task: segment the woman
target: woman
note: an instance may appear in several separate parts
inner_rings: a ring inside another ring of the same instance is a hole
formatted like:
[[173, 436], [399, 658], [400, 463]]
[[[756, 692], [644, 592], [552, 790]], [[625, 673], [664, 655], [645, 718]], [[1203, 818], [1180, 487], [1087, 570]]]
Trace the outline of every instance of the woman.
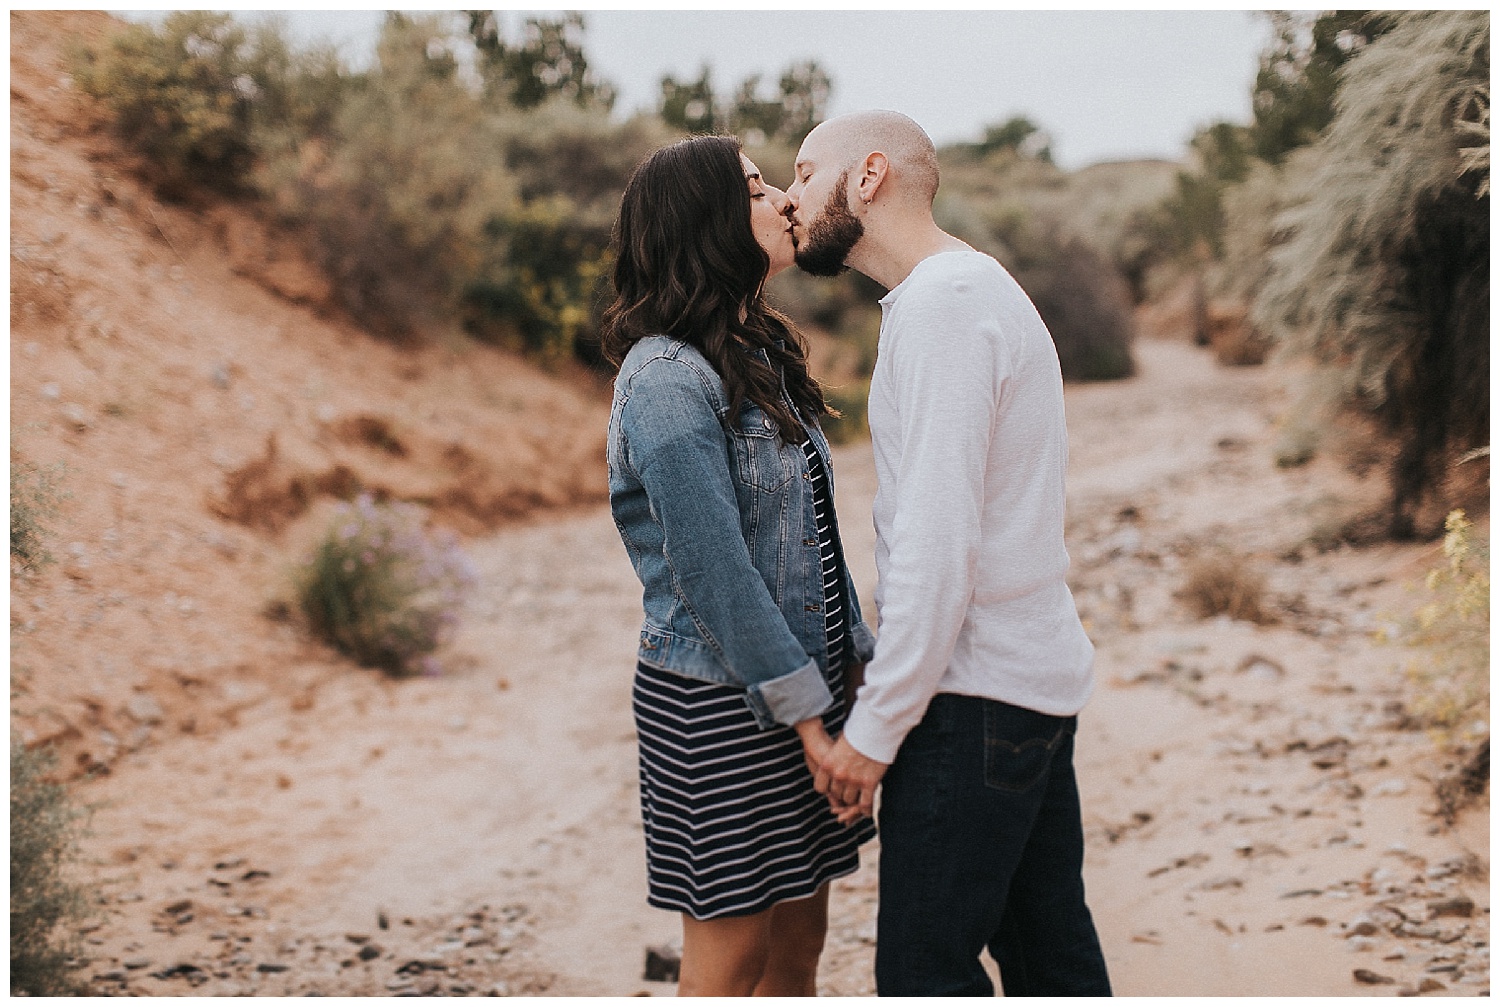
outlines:
[[763, 301], [764, 281], [794, 263], [784, 192], [767, 185], [732, 137], [693, 137], [658, 151], [638, 166], [624, 193], [616, 234], [615, 300], [604, 315], [603, 348], [618, 366], [608, 441], [611, 508], [642, 585], [644, 613], [634, 694], [650, 904], [682, 913], [683, 949], [679, 995], [816, 995], [816, 967], [826, 928], [828, 884], [858, 867], [858, 846], [874, 835], [874, 824], [845, 812], [842, 822], [813, 788], [812, 772], [844, 720], [845, 673], [856, 675], [873, 651], [838, 540], [827, 444], [817, 423], [829, 411], [790, 323]]

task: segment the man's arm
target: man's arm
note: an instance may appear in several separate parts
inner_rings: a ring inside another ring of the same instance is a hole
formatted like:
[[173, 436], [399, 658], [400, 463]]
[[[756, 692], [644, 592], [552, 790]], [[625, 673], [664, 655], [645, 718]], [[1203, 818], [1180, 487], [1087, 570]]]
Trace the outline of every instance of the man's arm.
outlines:
[[920, 720], [947, 667], [969, 607], [980, 551], [986, 477], [993, 430], [1009, 360], [991, 309], [975, 288], [956, 285], [911, 292], [919, 299], [902, 298], [899, 338], [891, 340], [890, 374], [898, 404], [894, 427], [872, 429], [874, 436], [897, 439], [899, 458], [894, 488], [894, 512], [885, 543], [889, 551], [883, 574], [880, 634], [875, 656], [865, 669], [866, 681], [839, 742], [824, 763], [831, 795], [866, 806], [873, 800], [873, 788], [907, 733]]

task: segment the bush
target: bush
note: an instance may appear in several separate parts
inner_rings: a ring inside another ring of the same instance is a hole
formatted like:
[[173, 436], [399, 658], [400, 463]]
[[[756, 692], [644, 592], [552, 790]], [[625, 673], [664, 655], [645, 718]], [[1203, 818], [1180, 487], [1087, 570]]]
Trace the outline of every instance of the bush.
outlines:
[[12, 459], [10, 480], [10, 517], [11, 557], [24, 569], [33, 570], [51, 561], [52, 557], [46, 547], [49, 531], [47, 524], [54, 515], [61, 496], [58, 486], [60, 467], [43, 468], [31, 463]]
[[10, 757], [10, 890], [11, 994], [33, 996], [80, 995], [84, 992], [72, 976], [77, 939], [65, 928], [84, 919], [90, 904], [84, 889], [67, 879], [68, 870], [76, 860], [82, 812], [71, 804], [64, 787], [45, 778], [54, 761], [46, 750], [31, 749], [13, 739]]
[[1488, 735], [1489, 669], [1489, 559], [1487, 542], [1475, 540], [1474, 529], [1461, 509], [1447, 515], [1443, 545], [1444, 561], [1429, 571], [1424, 581], [1428, 599], [1407, 623], [1405, 643], [1427, 650], [1425, 657], [1408, 668], [1408, 674], [1418, 693], [1413, 709], [1431, 728], [1464, 741]]
[[252, 137], [259, 105], [282, 93], [284, 78], [273, 71], [285, 65], [287, 50], [277, 31], [267, 27], [250, 33], [225, 12], [179, 11], [169, 14], [158, 29], [144, 24], [131, 25], [116, 35], [102, 52], [83, 51], [75, 61], [74, 75], [83, 90], [103, 102], [115, 116], [115, 127], [128, 143], [153, 160], [163, 172], [161, 187], [176, 194], [198, 185], [233, 189], [245, 180], [256, 153]]
[[424, 531], [419, 509], [413, 506], [378, 504], [365, 495], [353, 504], [343, 504], [296, 580], [297, 600], [314, 633], [360, 663], [400, 677], [421, 673], [436, 674], [437, 666], [431, 655], [457, 622], [463, 598], [474, 579], [468, 562], [452, 540], [431, 537]]
[[1187, 578], [1180, 595], [1200, 619], [1226, 614], [1235, 619], [1264, 624], [1275, 622], [1274, 616], [1264, 607], [1266, 586], [1264, 577], [1247, 566], [1243, 557], [1217, 555], [1195, 559], [1187, 568]]
[[826, 437], [832, 444], [842, 444], [869, 437], [869, 428], [867, 411], [869, 388], [869, 380], [865, 379], [848, 385], [824, 386], [825, 399], [838, 415], [823, 417], [822, 426]]
[[1447, 505], [1437, 497], [1453, 457], [1487, 442], [1489, 411], [1489, 208], [1485, 173], [1479, 158], [1472, 156], [1472, 136], [1486, 131], [1486, 105], [1477, 98], [1489, 80], [1489, 14], [1481, 11], [1405, 11], [1392, 15], [1394, 26], [1354, 55], [1344, 68], [1333, 121], [1291, 177], [1290, 207], [1277, 217], [1269, 272], [1255, 299], [1253, 321], [1289, 351], [1335, 365], [1344, 378], [1343, 401], [1380, 419], [1399, 447], [1390, 473], [1389, 532], [1399, 538], [1432, 532]]
[[1127, 283], [1107, 261], [1080, 239], [1063, 240], [1046, 262], [1018, 271], [1016, 277], [1033, 302], [1051, 334], [1056, 347], [1063, 377], [1071, 381], [1117, 380], [1135, 373], [1131, 348], [1134, 332], [1132, 299]]

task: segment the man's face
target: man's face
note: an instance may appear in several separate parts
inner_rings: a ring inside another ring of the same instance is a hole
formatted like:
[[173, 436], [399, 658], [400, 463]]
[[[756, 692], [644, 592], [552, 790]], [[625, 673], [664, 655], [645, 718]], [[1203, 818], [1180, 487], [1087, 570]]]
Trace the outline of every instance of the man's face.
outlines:
[[847, 189], [849, 168], [839, 169], [820, 147], [816, 130], [801, 147], [795, 164], [794, 180], [787, 192], [788, 205], [787, 214], [793, 223], [793, 238], [797, 246], [795, 262], [804, 271], [821, 276], [836, 276], [846, 268], [846, 258], [864, 234], [863, 223], [849, 210]]

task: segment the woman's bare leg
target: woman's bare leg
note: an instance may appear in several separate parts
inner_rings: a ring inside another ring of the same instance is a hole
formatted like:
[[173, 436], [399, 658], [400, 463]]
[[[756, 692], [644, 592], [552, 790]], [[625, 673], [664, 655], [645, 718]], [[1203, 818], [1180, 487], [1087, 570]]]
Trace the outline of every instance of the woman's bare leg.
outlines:
[[749, 996], [755, 991], [767, 964], [771, 944], [770, 925], [773, 908], [756, 915], [699, 921], [683, 913], [683, 950], [677, 996]]
[[816, 996], [817, 969], [826, 934], [829, 885], [825, 884], [812, 897], [780, 903], [770, 909], [769, 952], [760, 980], [753, 989], [756, 996]]

